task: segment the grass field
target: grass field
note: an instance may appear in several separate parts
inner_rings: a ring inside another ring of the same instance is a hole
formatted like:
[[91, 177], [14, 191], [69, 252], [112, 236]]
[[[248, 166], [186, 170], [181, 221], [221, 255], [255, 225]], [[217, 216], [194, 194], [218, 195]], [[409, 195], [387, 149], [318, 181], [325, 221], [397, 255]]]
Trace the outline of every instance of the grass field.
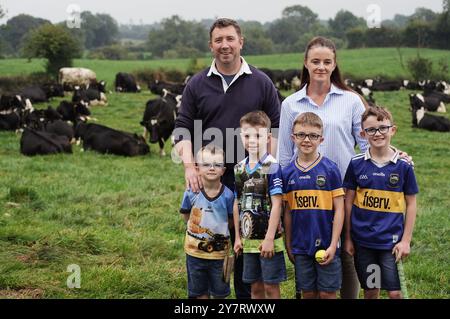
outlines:
[[[126, 158], [81, 151], [79, 146], [73, 146], [73, 155], [37, 156], [30, 159], [19, 154], [19, 136], [11, 132], [0, 132], [0, 298], [186, 298], [185, 260], [183, 251], [184, 225], [178, 211], [184, 187], [182, 166], [172, 163], [170, 157], [159, 158], [157, 145], [151, 145], [152, 153], [146, 157]], [[418, 198], [418, 213], [411, 255], [404, 264], [410, 298], [450, 298], [450, 222], [448, 217], [450, 178], [450, 134], [424, 131], [412, 128], [407, 91], [374, 94], [378, 104], [390, 107], [399, 129], [394, 141], [395, 145], [413, 156], [420, 190]], [[103, 124], [128, 131], [141, 132], [140, 121], [146, 101], [153, 96], [147, 91], [139, 94], [108, 94], [109, 106], [93, 108], [93, 115]], [[356, 76], [371, 76], [382, 73], [394, 75], [403, 74], [400, 67], [395, 67], [396, 51], [379, 49], [375, 50], [343, 51], [340, 56], [344, 68]], [[176, 60], [171, 61], [125, 62], [77, 60], [75, 64], [94, 69], [99, 77], [111, 82], [116, 71], [130, 71], [143, 67], [185, 67], [188, 61]], [[299, 55], [249, 57], [248, 61], [257, 65], [283, 69], [298, 66]], [[5, 76], [42, 70], [37, 60], [27, 65], [23, 60], [0, 60], [0, 73]], [[81, 267], [81, 289], [69, 289], [65, 283], [70, 274], [66, 267], [75, 263]], [[294, 297], [294, 277], [292, 265], [288, 264], [288, 281], [282, 285], [282, 298]], [[433, 59], [450, 55], [450, 51], [429, 51]], [[50, 104], [56, 107], [61, 99], [55, 99]], [[166, 152], [170, 154], [170, 145], [166, 145]]]

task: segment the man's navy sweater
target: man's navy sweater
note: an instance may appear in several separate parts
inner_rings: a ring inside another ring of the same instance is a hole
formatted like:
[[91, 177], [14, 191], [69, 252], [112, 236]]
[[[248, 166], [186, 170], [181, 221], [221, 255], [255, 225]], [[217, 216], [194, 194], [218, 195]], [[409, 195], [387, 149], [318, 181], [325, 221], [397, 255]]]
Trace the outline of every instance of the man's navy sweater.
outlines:
[[[240, 125], [240, 118], [247, 113], [252, 111], [261, 110], [265, 112], [269, 117], [273, 128], [279, 128], [280, 104], [276, 89], [271, 81], [265, 74], [254, 67], [250, 66], [252, 74], [243, 74], [224, 92], [221, 78], [214, 74], [207, 76], [209, 68], [205, 69], [194, 76], [188, 83], [183, 93], [181, 105], [179, 114], [176, 120], [175, 128], [184, 128], [190, 131], [191, 137], [191, 141], [194, 145], [194, 136], [202, 136], [203, 132], [209, 128], [217, 128], [222, 132], [224, 140], [226, 137], [226, 128], [238, 129]], [[194, 120], [202, 120], [202, 127], [194, 127]], [[230, 147], [232, 142], [223, 140], [223, 145], [226, 152], [227, 144]], [[203, 146], [212, 140], [202, 138]], [[176, 141], [184, 139], [176, 136], [175, 136]], [[195, 145], [194, 155], [199, 146]], [[235, 158], [234, 163], [241, 159]], [[236, 140], [234, 146], [236, 155]]]

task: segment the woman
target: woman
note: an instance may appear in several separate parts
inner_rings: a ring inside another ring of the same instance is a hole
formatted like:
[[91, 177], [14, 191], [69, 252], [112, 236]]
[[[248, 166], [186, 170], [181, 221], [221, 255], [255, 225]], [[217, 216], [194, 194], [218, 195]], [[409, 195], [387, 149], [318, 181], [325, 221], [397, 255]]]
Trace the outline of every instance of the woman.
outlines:
[[[281, 166], [285, 167], [297, 156], [295, 145], [290, 137], [292, 132], [292, 126], [295, 119], [300, 113], [312, 112], [320, 116], [325, 125], [323, 133], [324, 141], [319, 148], [319, 152], [333, 161], [337, 164], [343, 180], [348, 165], [355, 152], [354, 148], [357, 143], [361, 152], [365, 152], [368, 146], [367, 141], [359, 135], [361, 128], [361, 117], [365, 109], [365, 101], [360, 96], [345, 85], [342, 79], [336, 60], [336, 47], [331, 40], [321, 37], [315, 37], [308, 43], [305, 53], [300, 90], [284, 100], [281, 109], [278, 149], [278, 159]], [[359, 290], [359, 284], [353, 262], [353, 258], [341, 249], [341, 254], [343, 277], [341, 293], [341, 298], [357, 298]]]

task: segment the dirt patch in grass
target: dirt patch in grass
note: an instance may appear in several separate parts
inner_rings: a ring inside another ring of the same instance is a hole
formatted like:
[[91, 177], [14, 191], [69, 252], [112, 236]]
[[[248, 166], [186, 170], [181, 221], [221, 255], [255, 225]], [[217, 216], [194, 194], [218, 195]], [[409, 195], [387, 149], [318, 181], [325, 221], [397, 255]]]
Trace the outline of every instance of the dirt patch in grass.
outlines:
[[0, 299], [39, 299], [43, 298], [44, 292], [42, 289], [36, 288], [26, 288], [17, 290], [9, 289], [4, 290], [0, 289]]

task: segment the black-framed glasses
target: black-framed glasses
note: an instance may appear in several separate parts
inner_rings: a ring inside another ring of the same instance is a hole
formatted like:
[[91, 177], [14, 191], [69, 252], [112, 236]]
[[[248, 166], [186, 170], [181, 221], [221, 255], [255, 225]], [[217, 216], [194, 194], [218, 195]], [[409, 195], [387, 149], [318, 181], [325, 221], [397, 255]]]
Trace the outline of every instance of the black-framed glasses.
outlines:
[[322, 136], [314, 133], [306, 134], [303, 132], [298, 132], [296, 133], [291, 134], [296, 138], [300, 140], [303, 140], [307, 138], [305, 137], [308, 137], [310, 141], [316, 141]]
[[384, 125], [382, 125], [377, 128], [373, 127], [370, 127], [363, 130], [367, 133], [367, 134], [371, 136], [375, 135], [378, 130], [381, 134], [386, 134], [393, 125], [388, 125], [390, 126]]
[[217, 162], [212, 163], [202, 162], [204, 163], [199, 163], [198, 165], [203, 168], [207, 168], [208, 169], [212, 167], [212, 168], [216, 169], [220, 169], [224, 167], [224, 163], [215, 163]]

